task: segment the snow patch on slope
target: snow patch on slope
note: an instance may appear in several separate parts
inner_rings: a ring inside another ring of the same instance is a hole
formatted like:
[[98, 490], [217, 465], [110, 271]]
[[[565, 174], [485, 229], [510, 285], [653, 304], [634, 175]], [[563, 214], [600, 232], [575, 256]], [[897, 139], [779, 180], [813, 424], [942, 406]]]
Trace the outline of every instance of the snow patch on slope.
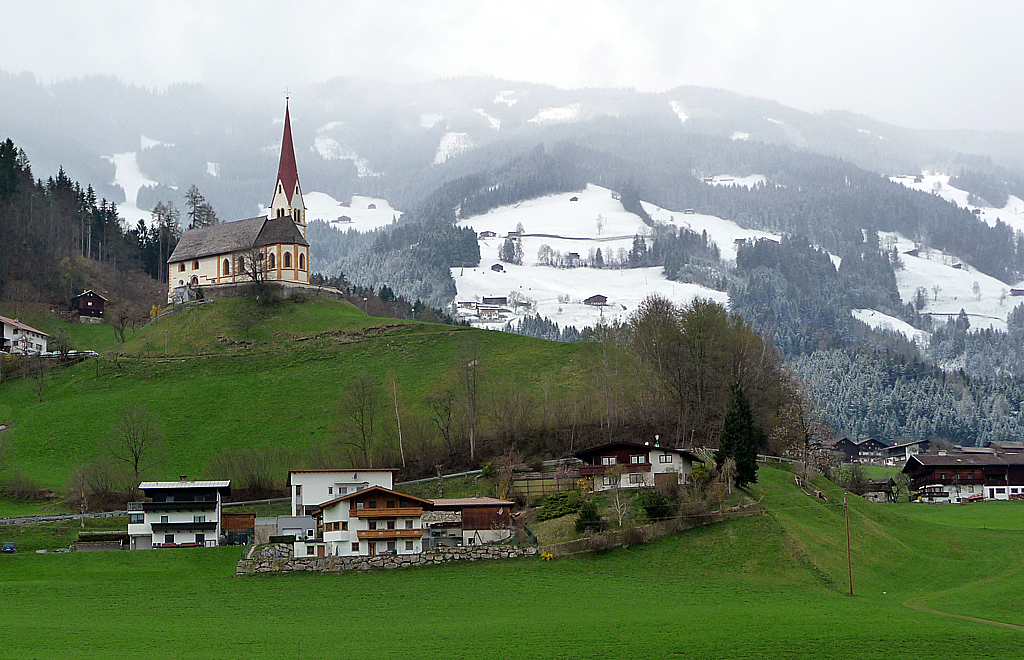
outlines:
[[115, 165], [115, 172], [113, 185], [121, 187], [125, 193], [126, 201], [117, 205], [118, 215], [129, 226], [135, 226], [140, 219], [148, 226], [151, 221], [151, 214], [149, 210], [138, 209], [137, 198], [139, 190], [145, 186], [158, 186], [158, 182], [152, 180], [145, 176], [139, 168], [135, 152], [126, 152], [103, 157]]
[[889, 330], [897, 332], [913, 342], [920, 348], [925, 348], [931, 340], [931, 334], [915, 328], [904, 321], [871, 309], [852, 309], [852, 316], [870, 327], [880, 330]]
[[689, 117], [685, 110], [684, 106], [679, 102], [672, 99], [669, 103], [672, 110], [676, 115], [679, 119], [681, 123], [685, 124]]
[[176, 146], [172, 143], [169, 143], [149, 138], [144, 135], [140, 135], [140, 147], [142, 151], [157, 146], [172, 147]]
[[495, 130], [499, 130], [501, 125], [501, 120], [489, 115], [484, 109], [480, 108], [475, 110], [475, 112], [487, 120], [491, 128]]
[[1000, 220], [1016, 231], [1024, 231], [1024, 201], [1014, 196], [1009, 196], [1007, 203], [1002, 209], [985, 206], [976, 206], [969, 203], [969, 193], [949, 184], [949, 175], [926, 172], [921, 175], [903, 175], [891, 176], [890, 180], [912, 189], [937, 195], [950, 202], [976, 213], [988, 226], [995, 226], [997, 220]]
[[219, 177], [220, 173], [219, 164], [214, 162], [209, 162], [209, 160], [206, 164], [206, 171], [208, 175], [215, 177]]
[[581, 108], [581, 103], [575, 103], [568, 106], [553, 108], [546, 108], [541, 110], [532, 118], [528, 120], [529, 123], [546, 124], [570, 121], [575, 119], [579, 116]]
[[709, 237], [719, 248], [722, 261], [735, 261], [738, 243], [748, 240], [769, 239], [777, 242], [782, 239], [779, 235], [757, 230], [743, 228], [734, 222], [711, 215], [696, 213], [684, 213], [668, 210], [646, 202], [641, 203], [646, 212], [657, 222], [686, 228], [699, 234], [706, 231]]
[[[393, 209], [387, 200], [354, 195], [347, 206], [325, 193], [314, 191], [303, 195], [308, 221], [319, 220], [329, 223], [333, 227], [342, 231], [354, 229], [360, 232], [366, 232], [390, 225], [401, 216], [402, 212]], [[266, 208], [261, 206], [261, 213], [267, 212]]]
[[734, 186], [752, 188], [759, 184], [763, 184], [767, 183], [767, 179], [764, 175], [756, 174], [741, 177], [727, 174], [723, 174], [702, 178], [702, 182], [715, 186]]
[[471, 149], [473, 145], [468, 134], [461, 132], [450, 132], [444, 134], [441, 139], [433, 162], [434, 165], [442, 164], [452, 157], [462, 153]]
[[750, 138], [750, 134], [746, 132], [738, 131], [734, 131], [730, 137], [731, 140], [742, 140], [746, 141]]
[[497, 94], [493, 101], [494, 104], [503, 104], [512, 108], [519, 100], [511, 97], [516, 93], [515, 90], [503, 90]]
[[359, 177], [378, 176], [381, 174], [372, 169], [368, 160], [359, 156], [356, 152], [344, 148], [333, 138], [322, 136], [318, 136], [314, 138], [314, 149], [325, 160], [350, 160], [356, 168]]
[[420, 115], [419, 122], [420, 127], [428, 130], [446, 118], [443, 114], [435, 113], [426, 113]]

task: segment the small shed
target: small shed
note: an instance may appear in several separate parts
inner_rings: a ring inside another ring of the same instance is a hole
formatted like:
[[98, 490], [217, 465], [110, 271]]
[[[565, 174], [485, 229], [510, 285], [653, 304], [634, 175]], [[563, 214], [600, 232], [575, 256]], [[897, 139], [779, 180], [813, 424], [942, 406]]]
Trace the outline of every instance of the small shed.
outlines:
[[578, 202], [579, 200], [580, 199], [576, 196], [572, 196], [569, 201], [572, 202]]
[[351, 223], [352, 219], [348, 216], [346, 215], [342, 215], [337, 218], [337, 222], [340, 223]]
[[71, 299], [71, 309], [78, 312], [79, 317], [101, 318], [104, 316], [105, 304], [108, 302], [106, 298], [92, 290], [86, 290]]
[[375, 203], [369, 203], [367, 207], [368, 210], [375, 210], [377, 207]]
[[601, 294], [597, 294], [590, 297], [584, 300], [584, 304], [594, 306], [603, 306], [607, 304], [607, 297]]
[[496, 263], [491, 266], [491, 270], [495, 272], [504, 272], [504, 268], [503, 268], [502, 264]]
[[486, 230], [478, 233], [478, 238], [494, 238], [497, 236], [497, 232]]
[[222, 512], [221, 517], [222, 530], [224, 534], [227, 545], [244, 545], [254, 538], [256, 519], [255, 513], [247, 512]]
[[1024, 296], [1024, 289], [1020, 288], [1011, 288], [1009, 294], [1011, 296]]

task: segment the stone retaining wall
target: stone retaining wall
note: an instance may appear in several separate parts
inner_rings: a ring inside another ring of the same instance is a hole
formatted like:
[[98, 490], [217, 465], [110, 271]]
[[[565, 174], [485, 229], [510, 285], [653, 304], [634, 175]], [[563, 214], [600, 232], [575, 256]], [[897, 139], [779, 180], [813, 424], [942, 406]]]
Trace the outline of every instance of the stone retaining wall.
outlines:
[[[440, 548], [432, 549], [420, 554], [405, 555], [330, 557], [312, 557], [296, 558], [291, 556], [290, 547], [284, 544], [272, 544], [257, 548], [251, 553], [253, 558], [239, 560], [236, 570], [236, 575], [293, 571], [332, 572], [352, 570], [389, 569], [447, 563], [453, 561], [471, 561], [509, 559], [537, 555], [537, 547], [501, 546], [479, 546]], [[287, 556], [281, 556], [281, 547], [288, 548]]]

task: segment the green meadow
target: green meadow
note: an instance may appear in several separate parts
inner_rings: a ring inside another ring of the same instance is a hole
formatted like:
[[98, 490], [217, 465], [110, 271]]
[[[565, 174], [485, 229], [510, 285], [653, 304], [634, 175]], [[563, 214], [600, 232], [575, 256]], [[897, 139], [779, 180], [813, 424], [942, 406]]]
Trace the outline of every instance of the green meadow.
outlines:
[[[335, 413], [351, 379], [364, 371], [383, 384], [389, 371], [394, 372], [411, 438], [415, 429], [414, 418], [432, 439], [437, 434], [425, 416], [423, 397], [453, 382], [452, 368], [477, 357], [482, 390], [518, 386], [553, 395], [574, 390], [587, 380], [593, 345], [555, 343], [508, 334], [457, 327], [368, 317], [351, 304], [318, 297], [302, 303], [287, 301], [264, 309], [248, 299], [232, 298], [187, 308], [149, 323], [126, 342], [109, 348], [102, 356], [50, 371], [45, 377], [41, 403], [35, 378], [13, 379], [0, 384], [0, 418], [11, 426], [4, 436], [14, 453], [17, 467], [43, 486], [59, 489], [74, 468], [105, 455], [105, 447], [120, 413], [130, 404], [143, 403], [158, 421], [165, 437], [151, 478], [177, 478], [178, 474], [203, 475], [210, 457], [226, 449], [283, 446], [300, 450], [334, 439]], [[86, 333], [99, 328], [112, 335], [108, 327], [77, 328], [76, 344], [91, 349]]]
[[[3, 656], [29, 658], [187, 657], [192, 658], [295, 658], [353, 656], [400, 658], [425, 654], [485, 658], [924, 658], [1017, 658], [1024, 643], [1024, 615], [1019, 605], [1023, 538], [1012, 522], [1024, 514], [1020, 504], [929, 507], [927, 516], [908, 505], [873, 504], [851, 496], [850, 514], [855, 594], [848, 595], [845, 520], [841, 491], [824, 480], [815, 484], [831, 498], [826, 503], [802, 493], [788, 472], [762, 466], [752, 494], [761, 500], [768, 514], [690, 530], [644, 546], [547, 561], [532, 559], [364, 573], [232, 577], [239, 548], [0, 556], [0, 602], [4, 602]], [[999, 528], [978, 528], [962, 517], [961, 510], [1007, 522]]]

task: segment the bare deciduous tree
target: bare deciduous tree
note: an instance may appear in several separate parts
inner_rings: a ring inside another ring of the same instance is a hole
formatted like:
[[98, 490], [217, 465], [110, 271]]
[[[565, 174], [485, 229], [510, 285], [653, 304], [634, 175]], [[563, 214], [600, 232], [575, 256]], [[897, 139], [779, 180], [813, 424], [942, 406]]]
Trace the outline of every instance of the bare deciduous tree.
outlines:
[[141, 474], [155, 463], [162, 438], [162, 434], [153, 416], [143, 404], [136, 403], [123, 411], [113, 429], [111, 441], [110, 452], [115, 459], [126, 464], [133, 473], [132, 489], [138, 488]]
[[386, 405], [383, 393], [378, 383], [365, 373], [352, 379], [338, 406], [337, 413], [338, 444], [354, 448], [361, 456], [363, 467], [373, 468], [374, 448], [379, 430], [380, 418]]

